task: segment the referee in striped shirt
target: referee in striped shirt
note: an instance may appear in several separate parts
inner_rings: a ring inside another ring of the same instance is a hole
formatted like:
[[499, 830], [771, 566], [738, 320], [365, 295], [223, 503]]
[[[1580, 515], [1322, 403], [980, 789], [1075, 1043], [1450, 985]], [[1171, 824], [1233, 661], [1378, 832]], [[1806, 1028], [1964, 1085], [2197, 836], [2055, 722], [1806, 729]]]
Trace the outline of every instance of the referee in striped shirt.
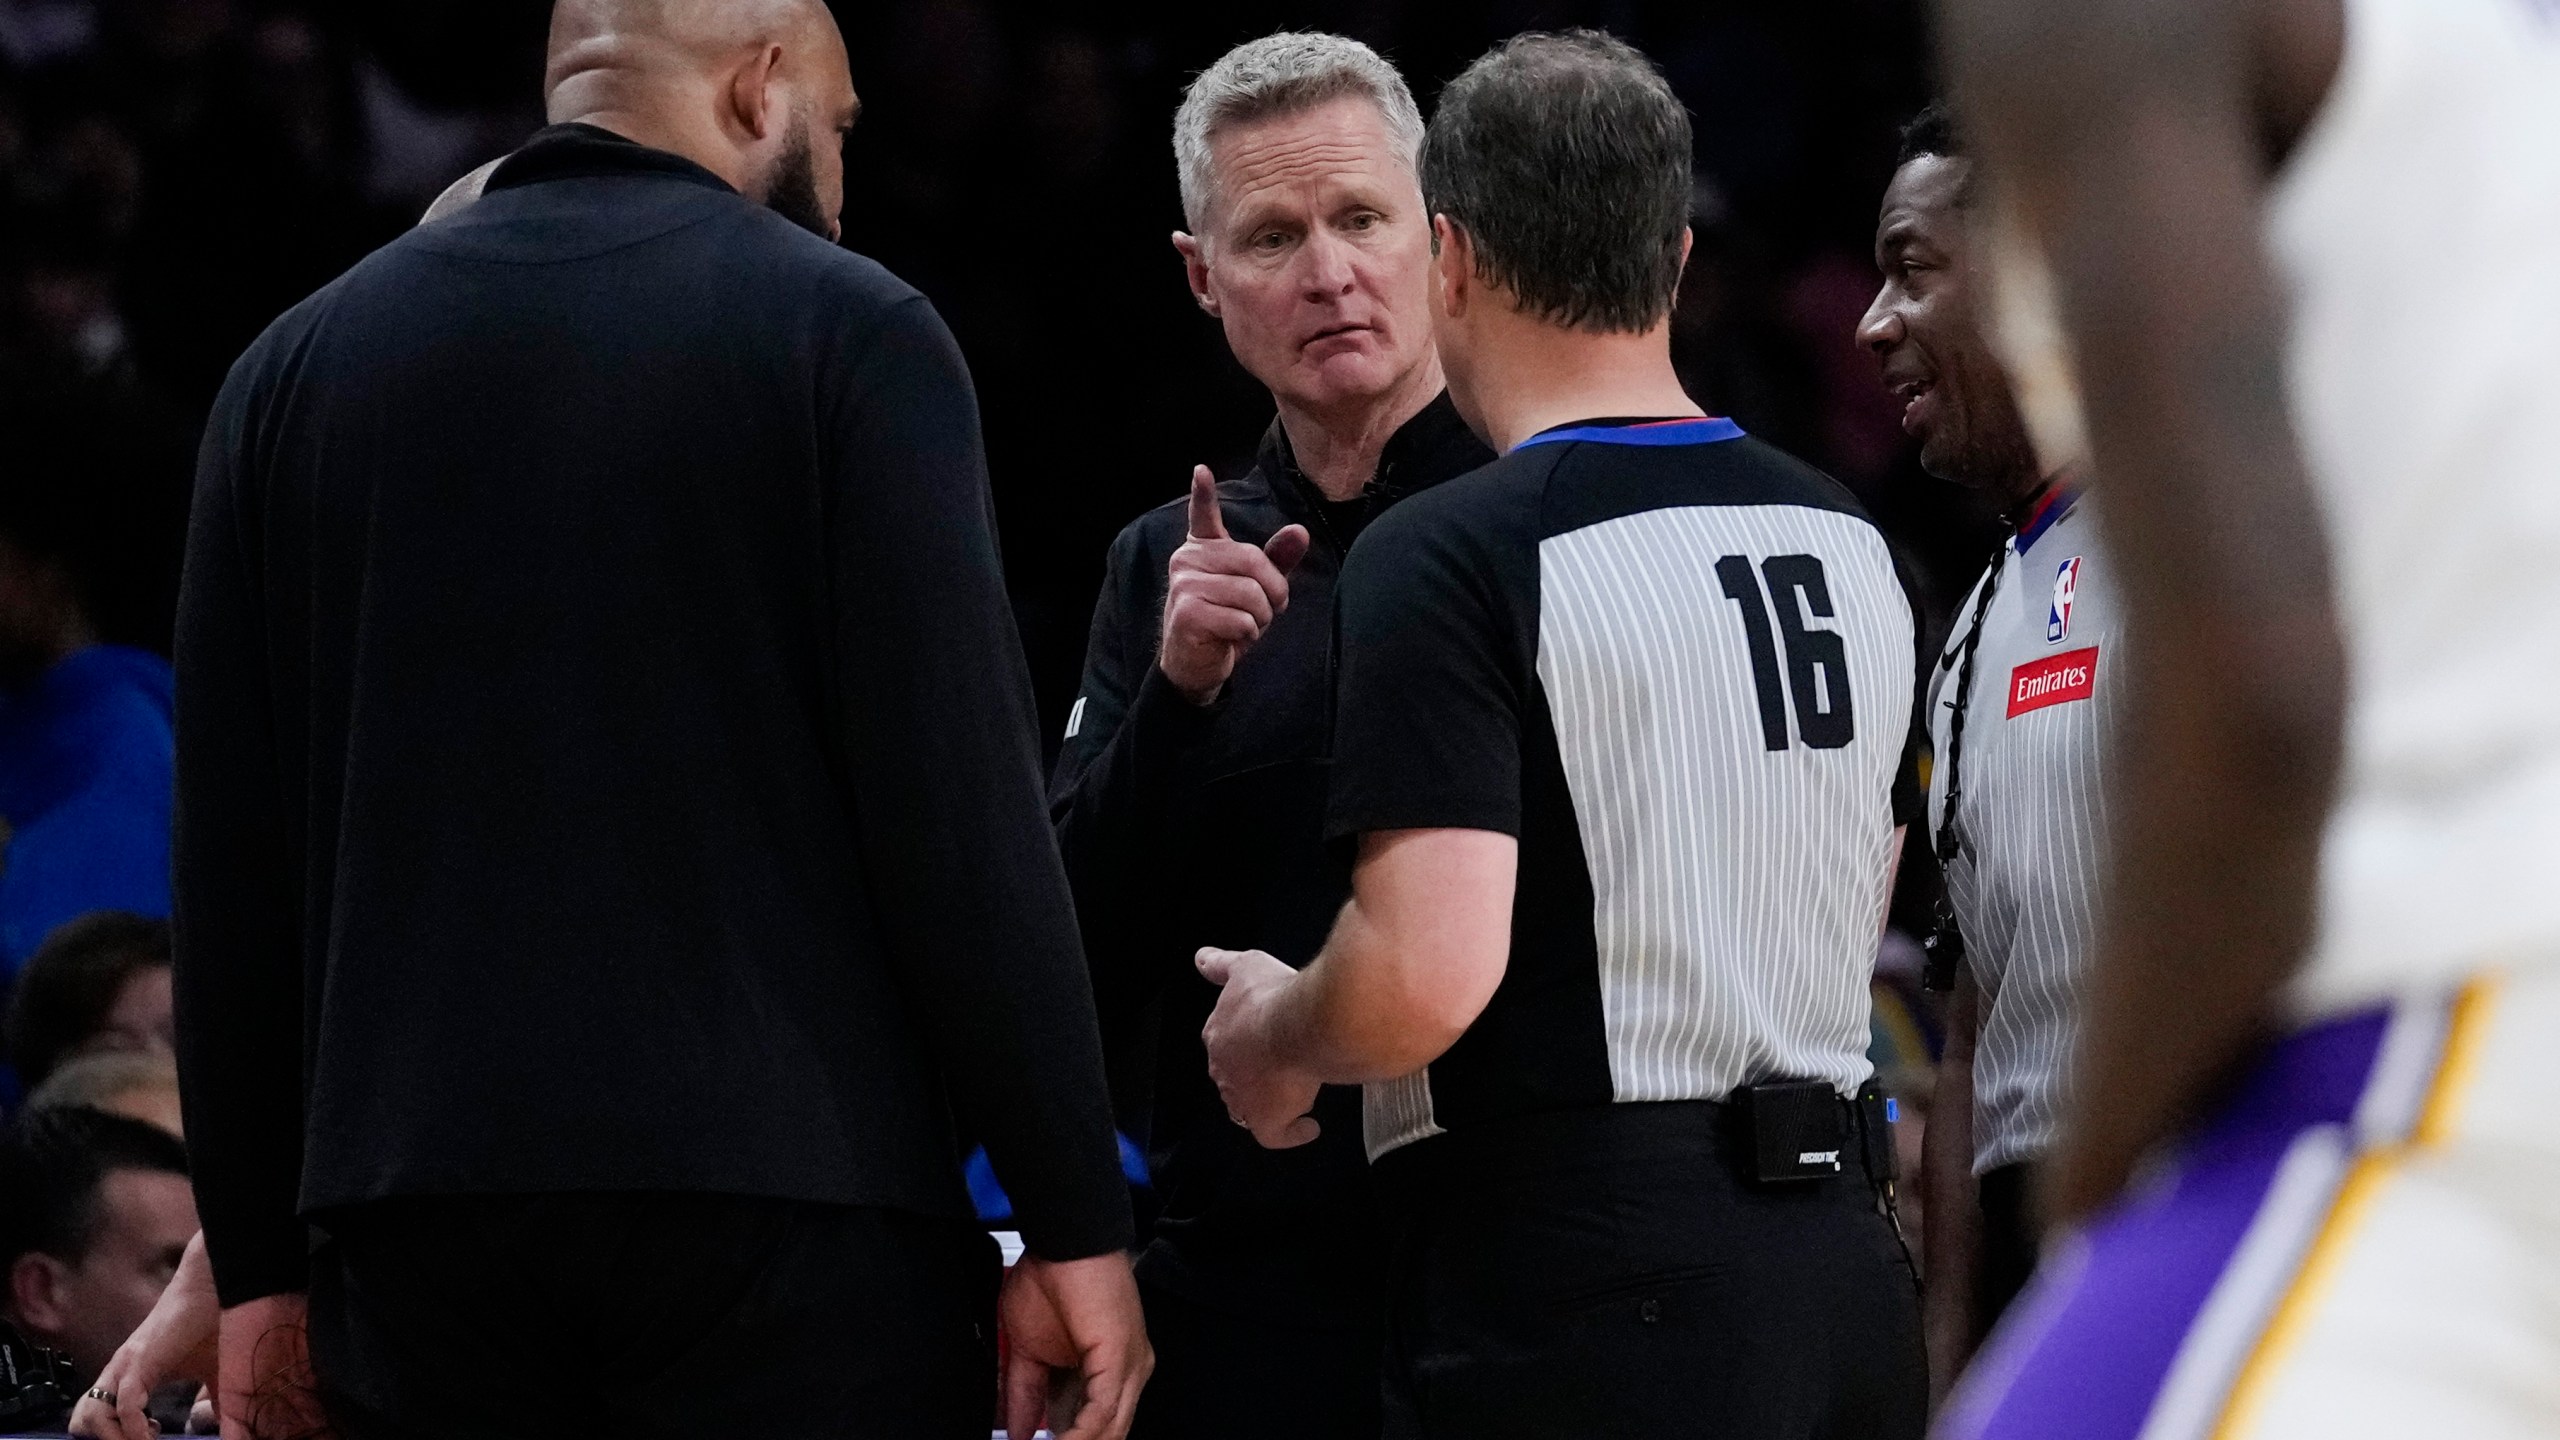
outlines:
[[1868, 979], [1903, 825], [1919, 807], [1906, 770], [1913, 678], [1913, 621], [1883, 539], [1838, 485], [1692, 404], [1669, 364], [1667, 319], [1685, 250], [1692, 142], [1685, 112], [1644, 57], [1602, 34], [1515, 38], [1444, 90], [1422, 161], [1436, 237], [1435, 322], [1453, 401], [1503, 458], [1406, 501], [1363, 534], [1337, 589], [1338, 697], [1329, 832], [1358, 848], [1352, 894], [1322, 954], [1302, 973], [1258, 952], [1203, 951], [1201, 969], [1226, 987], [1205, 1037], [1229, 1109], [1266, 1144], [1304, 1143], [1320, 1082], [1364, 1083], [1366, 1140], [1389, 1212], [1387, 1435], [1917, 1437], [1926, 1397], [1916, 1294], [1884, 1205], [1890, 1146], [1867, 1060]]
[[1884, 279], [1858, 335], [1875, 352], [1930, 474], [1987, 494], [2009, 521], [2005, 544], [1966, 602], [1926, 684], [1933, 745], [1930, 842], [1946, 872], [1948, 905], [1940, 919], [1933, 983], [1953, 987], [1948, 1030], [1924, 1145], [1928, 1336], [1934, 1392], [1942, 1394], [2035, 1267], [2031, 1169], [2054, 1144], [2091, 932], [2105, 794], [2099, 758], [2113, 721], [2117, 613], [2107, 559], [2072, 485], [2041, 465], [2007, 377], [1977, 319], [1967, 214], [1973, 171], [1942, 108], [1932, 106], [1907, 126], [1900, 163], [1881, 204], [1876, 255]]

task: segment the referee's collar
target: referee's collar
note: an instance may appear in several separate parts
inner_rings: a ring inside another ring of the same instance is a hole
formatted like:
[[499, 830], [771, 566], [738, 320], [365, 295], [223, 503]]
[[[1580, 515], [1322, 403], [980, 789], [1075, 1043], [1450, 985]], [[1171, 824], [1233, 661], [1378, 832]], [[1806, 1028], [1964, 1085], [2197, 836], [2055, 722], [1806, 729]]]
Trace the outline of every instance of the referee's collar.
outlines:
[[702, 165], [673, 153], [646, 146], [598, 126], [573, 122], [549, 126], [536, 133], [489, 176], [484, 192], [560, 179], [620, 175], [662, 175], [734, 194], [733, 188]]
[[2066, 473], [2049, 481], [2024, 509], [2017, 522], [2014, 549], [2022, 555], [2073, 508], [2080, 497], [2079, 488]]
[[1511, 447], [1512, 452], [1538, 445], [1577, 442], [1652, 447], [1710, 444], [1741, 438], [1744, 433], [1732, 420], [1708, 415], [1664, 418], [1608, 417], [1568, 422], [1537, 432]]

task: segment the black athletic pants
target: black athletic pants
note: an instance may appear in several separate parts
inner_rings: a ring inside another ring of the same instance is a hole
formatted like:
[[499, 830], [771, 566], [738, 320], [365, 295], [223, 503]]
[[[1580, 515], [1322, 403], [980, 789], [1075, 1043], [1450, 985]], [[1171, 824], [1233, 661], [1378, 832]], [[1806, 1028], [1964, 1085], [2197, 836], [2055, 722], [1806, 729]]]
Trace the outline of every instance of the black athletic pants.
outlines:
[[1398, 1225], [1388, 1320], [1385, 1433], [1390, 1439], [1651, 1440], [1918, 1440], [1925, 1428], [1926, 1382], [1915, 1280], [1863, 1174], [1771, 1187], [1741, 1178], [1742, 1147], [1722, 1106], [1700, 1103], [1618, 1105], [1472, 1126], [1383, 1156], [1377, 1173]]
[[1981, 1331], [1987, 1335], [2032, 1276], [2038, 1260], [2038, 1238], [2030, 1214], [2033, 1184], [2030, 1166], [2020, 1163], [1993, 1169], [1977, 1178], [1982, 1225], [1975, 1269], [1975, 1306]]
[[996, 1384], [993, 1302], [1001, 1265], [992, 1239], [972, 1225], [884, 1210], [702, 1194], [635, 1193], [392, 1200], [332, 1212], [313, 1262], [310, 1345], [320, 1389], [347, 1440], [489, 1440], [778, 1434], [899, 1440], [985, 1440], [992, 1428]]
[[1196, 1301], [1141, 1278], [1140, 1287], [1157, 1364], [1140, 1402], [1129, 1440], [1377, 1440], [1380, 1428], [1379, 1369], [1381, 1341], [1377, 1330], [1319, 1328], [1241, 1315]]

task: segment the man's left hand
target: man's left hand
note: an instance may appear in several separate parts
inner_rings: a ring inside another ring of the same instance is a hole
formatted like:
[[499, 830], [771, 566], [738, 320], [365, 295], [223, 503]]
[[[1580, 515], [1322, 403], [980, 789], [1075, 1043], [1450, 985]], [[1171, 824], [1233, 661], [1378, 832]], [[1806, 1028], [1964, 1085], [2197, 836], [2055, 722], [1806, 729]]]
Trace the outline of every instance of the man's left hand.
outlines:
[[1316, 1076], [1286, 1061], [1279, 1051], [1273, 1022], [1280, 1003], [1300, 981], [1298, 973], [1268, 953], [1202, 948], [1194, 960], [1203, 975], [1224, 988], [1203, 1032], [1209, 1069], [1232, 1118], [1266, 1148], [1293, 1148], [1316, 1139], [1320, 1127], [1310, 1114], [1322, 1085]]

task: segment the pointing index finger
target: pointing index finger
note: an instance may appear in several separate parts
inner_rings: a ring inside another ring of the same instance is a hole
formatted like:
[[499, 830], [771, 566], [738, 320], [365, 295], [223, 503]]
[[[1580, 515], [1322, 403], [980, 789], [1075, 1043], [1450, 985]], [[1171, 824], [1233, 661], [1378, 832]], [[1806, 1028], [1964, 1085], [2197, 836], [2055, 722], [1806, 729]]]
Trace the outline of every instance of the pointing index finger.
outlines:
[[1195, 466], [1192, 478], [1189, 507], [1188, 536], [1194, 540], [1223, 540], [1228, 538], [1216, 493], [1214, 475], [1207, 466]]

